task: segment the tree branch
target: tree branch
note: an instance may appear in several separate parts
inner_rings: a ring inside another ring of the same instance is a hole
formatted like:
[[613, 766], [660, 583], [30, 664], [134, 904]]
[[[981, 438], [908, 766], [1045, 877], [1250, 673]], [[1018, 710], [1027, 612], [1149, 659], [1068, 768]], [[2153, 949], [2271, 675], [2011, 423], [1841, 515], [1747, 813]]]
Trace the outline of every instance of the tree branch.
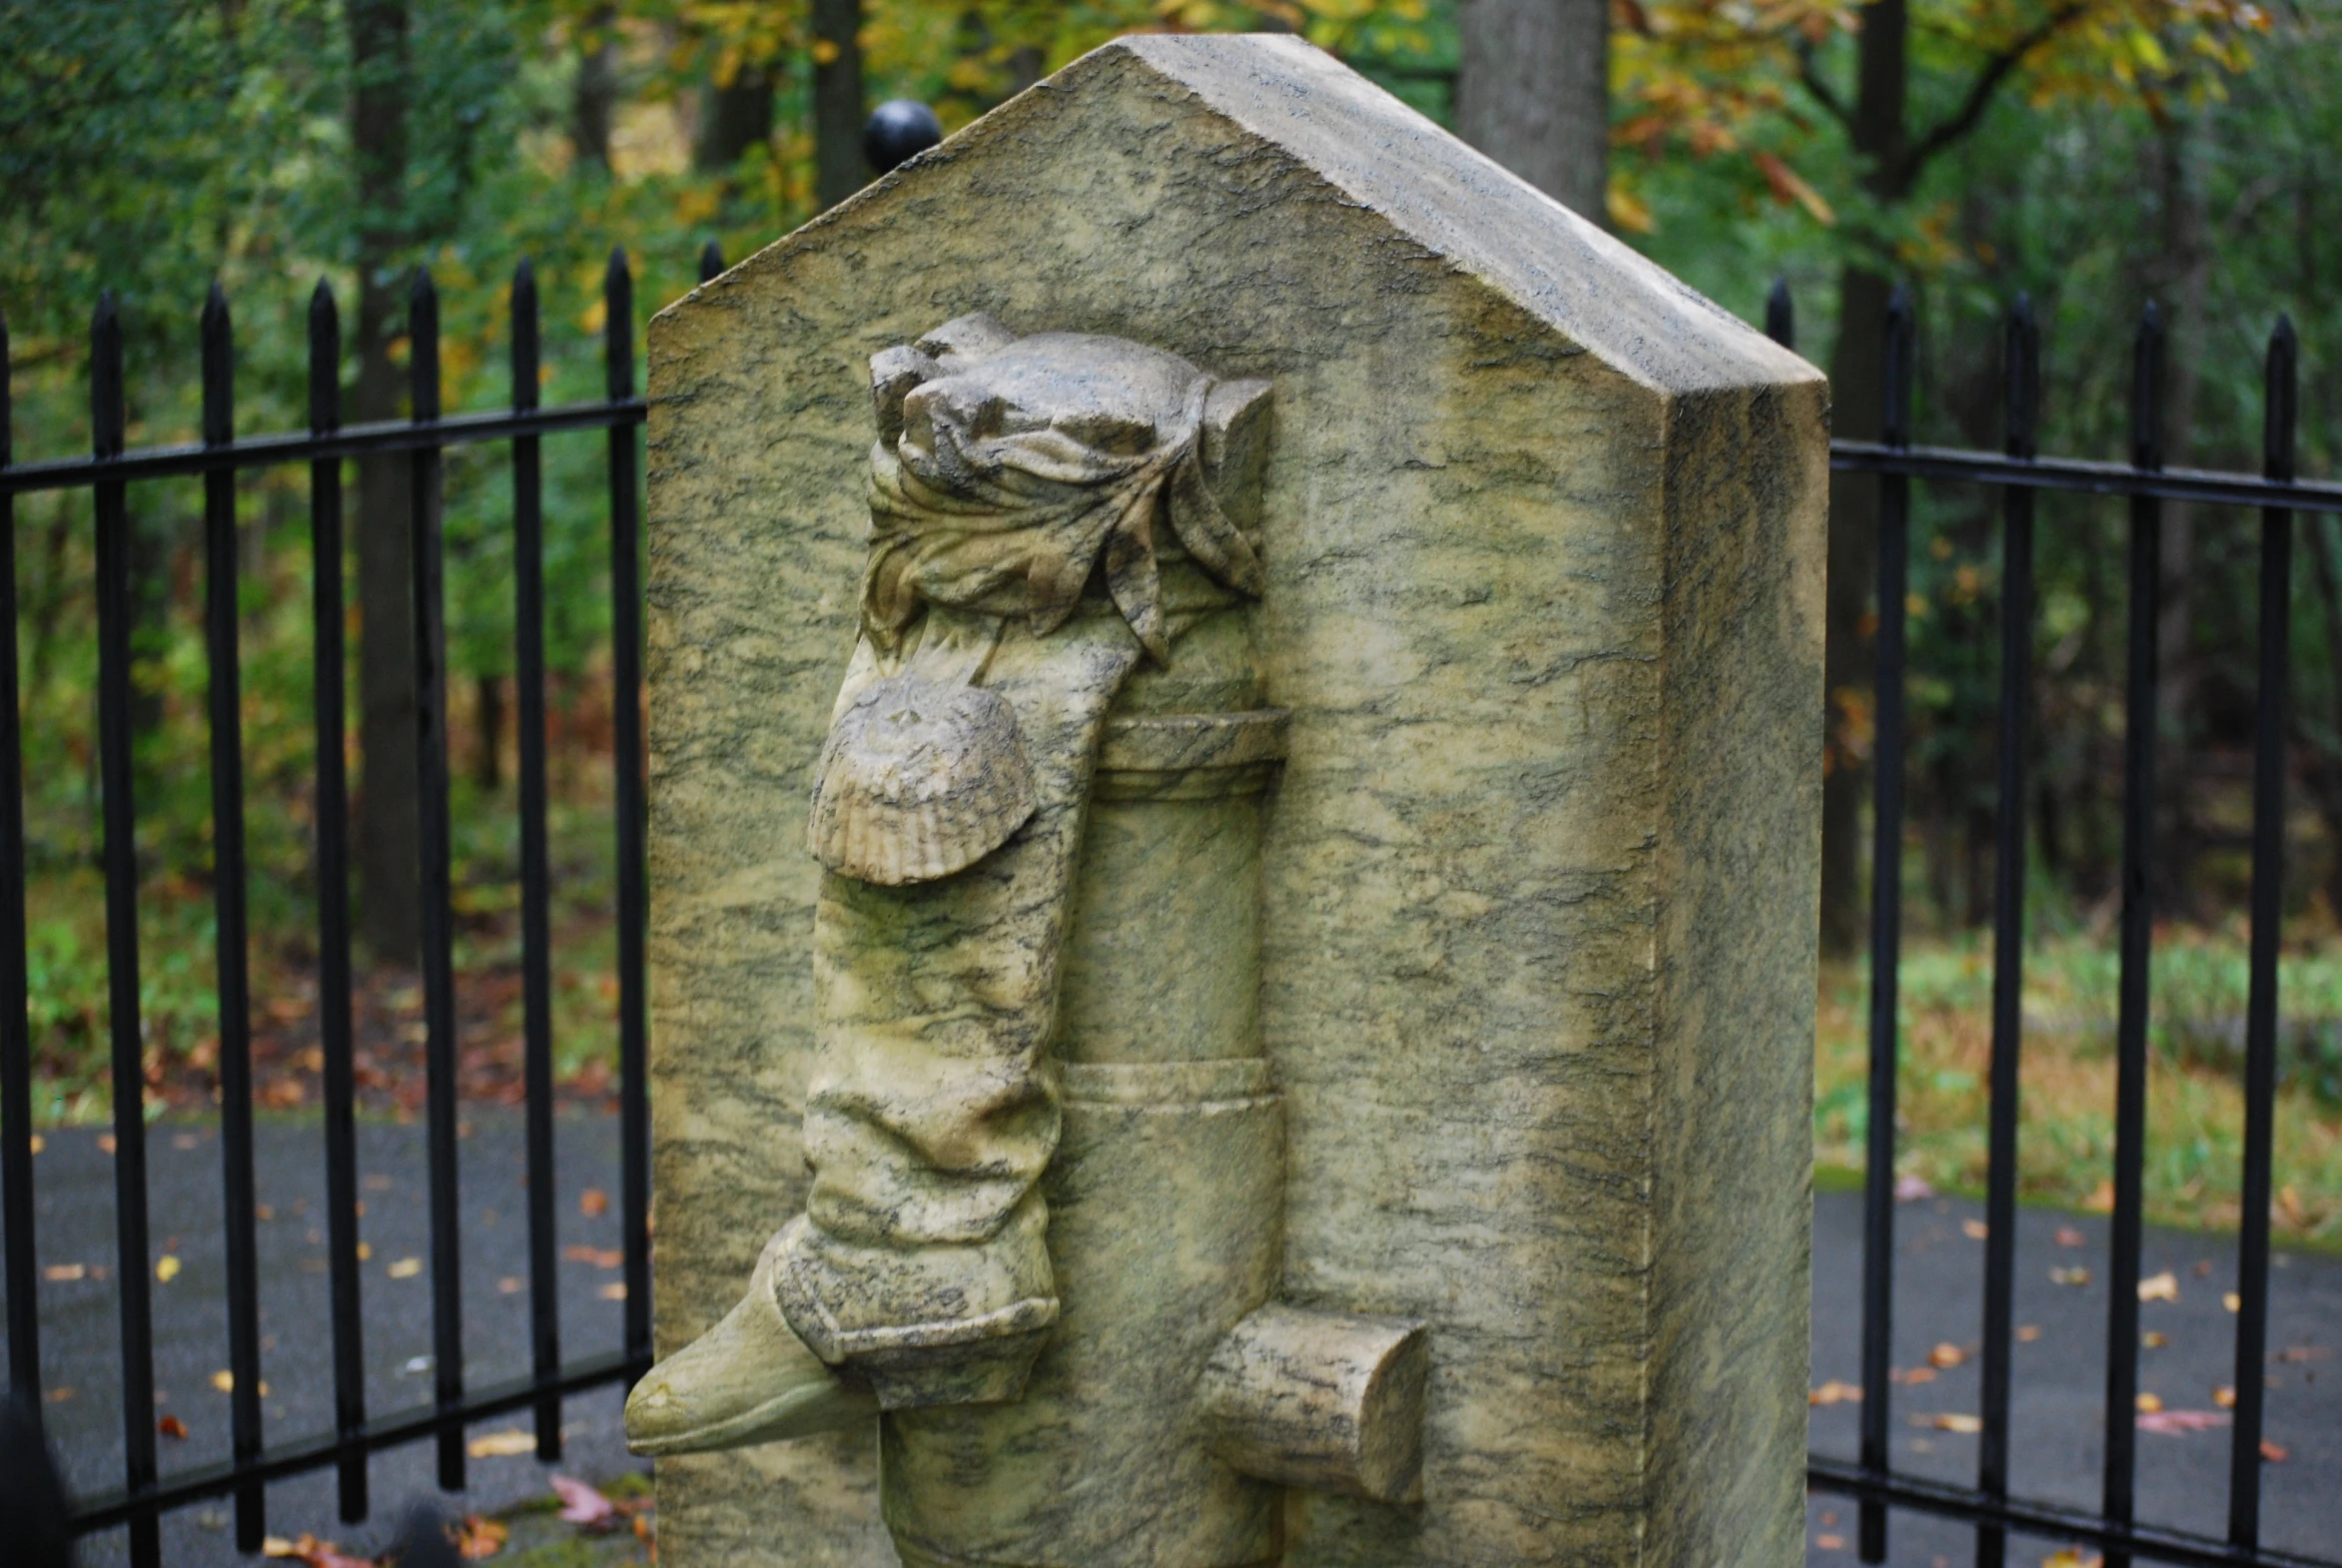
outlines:
[[1932, 160], [1974, 130], [1999, 87], [2032, 53], [2088, 12], [2090, 0], [2071, 0], [1989, 58], [1979, 70], [1958, 108], [1915, 143], [1898, 164], [1895, 185], [1908, 192]]
[[1822, 109], [1843, 126], [1852, 127], [1852, 110], [1820, 74], [1815, 51], [1810, 41], [1801, 40], [1796, 46], [1801, 83]]

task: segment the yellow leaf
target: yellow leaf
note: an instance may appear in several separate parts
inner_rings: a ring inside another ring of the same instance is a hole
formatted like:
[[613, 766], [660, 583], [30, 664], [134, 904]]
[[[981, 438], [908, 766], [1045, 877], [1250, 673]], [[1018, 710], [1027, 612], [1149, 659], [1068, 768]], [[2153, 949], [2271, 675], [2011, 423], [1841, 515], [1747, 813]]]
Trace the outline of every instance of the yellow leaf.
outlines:
[[533, 1453], [537, 1442], [532, 1434], [516, 1428], [510, 1428], [475, 1436], [467, 1443], [466, 1450], [469, 1456], [475, 1458], [522, 1455]]
[[1966, 1359], [1965, 1353], [1958, 1345], [1949, 1342], [1943, 1342], [1935, 1346], [1929, 1353], [1928, 1360], [1934, 1367], [1947, 1369], [1958, 1366]]
[[2140, 1280], [2137, 1287], [2138, 1299], [2142, 1302], [2158, 1300], [2176, 1302], [2179, 1298], [2178, 1284], [2174, 1272], [2166, 1270], [2153, 1276]]
[[2135, 1407], [2138, 1412], [2144, 1414], [2154, 1414], [2163, 1410], [2163, 1404], [2158, 1395], [2150, 1392], [2141, 1392], [2135, 1396]]
[[1606, 208], [1611, 222], [1618, 229], [1635, 234], [1650, 234], [1657, 228], [1656, 221], [1648, 206], [1620, 184], [1613, 182], [1606, 193]]
[[1935, 1416], [1932, 1424], [1936, 1429], [1954, 1433], [1972, 1435], [1980, 1432], [1982, 1425], [1980, 1418], [1974, 1415], [1959, 1413], [1941, 1413]]
[[219, 1370], [212, 1374], [210, 1381], [214, 1388], [223, 1392], [232, 1392], [234, 1385], [234, 1376], [231, 1370]]
[[2235, 1390], [2232, 1386], [2222, 1385], [2213, 1389], [2213, 1403], [2217, 1408], [2226, 1409], [2234, 1408], [2236, 1400]]
[[422, 1268], [421, 1259], [410, 1256], [396, 1260], [390, 1264], [388, 1271], [390, 1277], [396, 1279], [410, 1278], [419, 1274]]
[[167, 1253], [157, 1260], [155, 1272], [158, 1281], [167, 1282], [175, 1278], [181, 1270], [181, 1259], [174, 1254]]
[[2240, 1295], [2234, 1291], [2228, 1291], [2223, 1294], [2222, 1300], [2224, 1308], [2231, 1313], [2237, 1313], [2240, 1309]]
[[622, 1281], [613, 1281], [600, 1287], [598, 1294], [603, 1299], [616, 1301], [625, 1299], [627, 1294], [626, 1284]]
[[[372, 1253], [371, 1243], [361, 1241], [357, 1248], [357, 1258], [362, 1261], [371, 1259]], [[360, 1205], [362, 1212], [364, 1205]]]

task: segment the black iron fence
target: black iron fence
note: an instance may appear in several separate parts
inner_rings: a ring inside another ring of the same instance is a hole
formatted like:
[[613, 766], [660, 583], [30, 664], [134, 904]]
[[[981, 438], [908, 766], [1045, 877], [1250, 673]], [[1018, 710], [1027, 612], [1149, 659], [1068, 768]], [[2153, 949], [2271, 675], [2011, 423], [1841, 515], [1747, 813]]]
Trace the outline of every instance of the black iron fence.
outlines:
[[[1860, 1498], [1860, 1558], [1885, 1561], [1890, 1508], [1922, 1509], [1975, 1525], [1978, 1568], [2000, 1568], [2012, 1530], [2095, 1546], [2115, 1568], [2138, 1558], [2173, 1564], [2320, 1567], [2321, 1561], [2260, 1546], [2277, 1023], [2292, 527], [2295, 512], [2342, 512], [2342, 485], [2296, 480], [2297, 348], [2291, 323], [2280, 319], [2266, 349], [2263, 475], [2166, 468], [2162, 458], [2164, 328], [2150, 304], [2133, 347], [2129, 465], [2038, 457], [2039, 344], [2029, 306], [2020, 298], [2005, 328], [2004, 453], [1935, 449], [1911, 444], [1915, 323], [1909, 294], [1899, 290], [1889, 312], [1882, 441], [1833, 443], [1833, 468], [1880, 475], [1869, 1093], [1865, 1188], [1861, 1450], [1858, 1462], [1811, 1456], [1810, 1485]], [[2258, 507], [2261, 524], [2242, 1184], [2228, 1526], [2224, 1541], [2138, 1522], [2134, 1494], [2147, 1056], [2161, 511], [2171, 499]], [[2097, 1514], [2011, 1497], [2009, 1445], [2026, 815], [2025, 795], [2031, 665], [2034, 496], [2045, 489], [2128, 497], [2129, 523], [2116, 1099], [2101, 1503]], [[2002, 601], [1979, 1459], [1975, 1486], [1965, 1489], [1896, 1472], [1890, 1461], [1898, 1054], [1911, 482], [1916, 479], [1991, 484], [2002, 488]], [[1787, 343], [1793, 320], [1785, 288], [1775, 287], [1768, 330]]]
[[[642, 934], [645, 918], [637, 426], [645, 409], [634, 390], [631, 280], [621, 253], [605, 276], [605, 398], [543, 409], [538, 404], [538, 336], [534, 280], [524, 264], [513, 283], [509, 411], [441, 416], [435, 294], [418, 274], [409, 301], [412, 418], [341, 427], [339, 325], [322, 284], [310, 312], [310, 429], [306, 433], [236, 437], [230, 315], [216, 290], [203, 319], [203, 440], [199, 444], [125, 451], [122, 345], [114, 304], [102, 301], [91, 332], [93, 452], [89, 458], [14, 464], [0, 384], [0, 525], [12, 536], [16, 493], [78, 487], [96, 499], [101, 774], [113, 1090], [125, 1474], [115, 1492], [78, 1500], [76, 1532], [129, 1526], [131, 1562], [158, 1563], [160, 1514], [193, 1501], [233, 1494], [237, 1542], [256, 1551], [265, 1537], [265, 1485], [302, 1472], [337, 1469], [342, 1519], [369, 1514], [367, 1461], [373, 1451], [427, 1439], [436, 1443], [437, 1477], [449, 1489], [464, 1484], [464, 1425], [528, 1408], [534, 1413], [537, 1456], [559, 1457], [564, 1395], [632, 1378], [649, 1363], [650, 1282]], [[1859, 1460], [1812, 1456], [1815, 1490], [1852, 1494], [1861, 1504], [1860, 1555], [1883, 1561], [1890, 1510], [1914, 1508], [1973, 1524], [1980, 1568], [2003, 1563], [2011, 1532], [2100, 1547], [2116, 1568], [2134, 1559], [2250, 1568], [2339, 1568], [2259, 1545], [2291, 537], [2295, 512], [2342, 512], [2342, 486], [2293, 477], [2296, 346], [2286, 324], [2268, 346], [2265, 473], [2227, 473], [2164, 467], [2160, 454], [2162, 330], [2150, 311], [2137, 337], [2129, 465], [2037, 456], [2038, 341], [2021, 301], [2006, 333], [2006, 449], [2000, 453], [1916, 446], [1911, 441], [1913, 319], [1907, 295], [1890, 313], [1884, 440], [1833, 443], [1833, 467], [1880, 476], [1873, 976]], [[2229, 1528], [2224, 1540], [2138, 1523], [2133, 1499], [2160, 509], [2169, 500], [2258, 507], [2262, 529], [2245, 1128]], [[2012, 1496], [2008, 1467], [2033, 500], [2044, 489], [2127, 496], [2131, 513], [2118, 1065], [2103, 1501], [2097, 1514]], [[1906, 611], [1913, 479], [1997, 485], [2003, 492], [2003, 617], [1981, 1415], [1977, 1477], [1965, 1488], [1895, 1471], [1890, 1449]], [[233, 1457], [165, 1476], [157, 1469], [131, 755], [129, 484], [170, 474], [203, 477]], [[255, 1221], [233, 476], [238, 468], [308, 462], [314, 568], [317, 871], [335, 1428], [264, 1445]], [[341, 463], [347, 457], [404, 451], [410, 461], [424, 910], [428, 1226], [434, 1351], [432, 1401], [390, 1414], [369, 1413], [360, 1314], [347, 816], [344, 753]], [[456, 1207], [456, 1059], [449, 842], [440, 454], [451, 444], [509, 442], [513, 487], [531, 1374], [489, 1387], [465, 1387]], [[548, 433], [607, 431], [613, 641], [623, 1266], [623, 1347], [612, 1353], [563, 1359], [555, 1272], [540, 441]], [[37, 1419], [41, 1396], [27, 1014], [25, 833], [18, 789], [0, 789], [0, 1183], [3, 1183], [10, 1392]], [[22, 776], [18, 708], [0, 702], [0, 777]], [[1793, 338], [1787, 290], [1776, 287], [1767, 328]], [[14, 691], [16, 639], [0, 635], [0, 691]], [[15, 601], [13, 549], [0, 549], [0, 603]], [[703, 280], [722, 268], [712, 244], [700, 259]]]
[[[563, 1396], [610, 1382], [632, 1380], [650, 1360], [651, 1272], [643, 967], [645, 890], [638, 427], [645, 417], [634, 383], [632, 279], [623, 253], [612, 254], [603, 287], [603, 400], [539, 407], [538, 303], [531, 269], [519, 268], [510, 293], [511, 401], [508, 411], [441, 416], [438, 303], [426, 273], [414, 276], [407, 309], [411, 418], [344, 427], [338, 307], [323, 282], [308, 315], [310, 429], [305, 433], [237, 437], [229, 304], [217, 287], [202, 320], [202, 442], [126, 451], [122, 333], [111, 296], [100, 303], [91, 329], [91, 457], [15, 464], [8, 439], [7, 390], [0, 384], [0, 526], [13, 541], [15, 495], [42, 489], [89, 489], [94, 497], [101, 782], [125, 1470], [118, 1489], [78, 1500], [71, 1519], [77, 1533], [127, 1525], [133, 1565], [160, 1561], [159, 1515], [205, 1497], [233, 1494], [238, 1547], [257, 1552], [265, 1539], [265, 1483], [333, 1466], [339, 1472], [340, 1513], [346, 1523], [369, 1514], [368, 1455], [422, 1438], [436, 1442], [437, 1480], [447, 1490], [465, 1485], [465, 1423], [526, 1407], [533, 1411], [537, 1456], [558, 1459]], [[133, 759], [129, 484], [134, 480], [201, 473], [232, 1455], [223, 1463], [159, 1474], [150, 1258]], [[263, 1443], [234, 478], [238, 469], [307, 462], [311, 468], [319, 1001], [333, 1344], [334, 1429], [290, 1442]], [[361, 1309], [346, 766], [343, 460], [404, 452], [410, 464], [411, 596], [415, 632], [432, 1388], [428, 1405], [369, 1414]], [[505, 441], [510, 447], [518, 758], [530, 1375], [494, 1386], [466, 1388], [457, 1214], [457, 1077], [450, 844], [441, 455], [449, 445]], [[606, 430], [615, 759], [617, 990], [623, 1282], [622, 1348], [586, 1358], [563, 1359], [556, 1276], [540, 440], [549, 433]], [[10, 1395], [37, 1422], [40, 1397], [20, 716], [16, 701], [0, 702], [0, 1211], [4, 1211]], [[13, 613], [0, 637], [0, 693], [17, 690]], [[16, 603], [13, 547], [0, 548], [0, 603]], [[712, 244], [700, 259], [703, 279], [722, 267]]]

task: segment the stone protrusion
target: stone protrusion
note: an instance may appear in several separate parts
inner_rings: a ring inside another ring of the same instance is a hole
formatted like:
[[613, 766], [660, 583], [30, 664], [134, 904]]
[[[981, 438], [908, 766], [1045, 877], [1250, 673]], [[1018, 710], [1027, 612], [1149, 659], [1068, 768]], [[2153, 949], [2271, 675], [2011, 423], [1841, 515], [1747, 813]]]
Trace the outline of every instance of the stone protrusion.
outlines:
[[1387, 1502], [1419, 1502], [1423, 1414], [1429, 1364], [1424, 1324], [1404, 1319], [1314, 1310], [1273, 1303], [1253, 1312], [1219, 1342], [1198, 1385], [1197, 1412], [1216, 1456], [1240, 1472], [1274, 1482]]

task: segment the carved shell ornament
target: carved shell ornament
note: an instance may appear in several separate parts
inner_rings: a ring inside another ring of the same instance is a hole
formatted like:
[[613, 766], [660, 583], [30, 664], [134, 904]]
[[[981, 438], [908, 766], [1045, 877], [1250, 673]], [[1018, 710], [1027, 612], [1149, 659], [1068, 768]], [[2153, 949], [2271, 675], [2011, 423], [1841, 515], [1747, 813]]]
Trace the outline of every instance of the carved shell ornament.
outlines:
[[808, 838], [818, 860], [839, 874], [892, 887], [960, 872], [1006, 842], [1035, 811], [1034, 777], [1012, 706], [973, 683], [982, 661], [928, 652], [918, 633], [929, 605], [1022, 621], [1036, 638], [1055, 632], [1074, 612], [1095, 573], [1150, 656], [1168, 660], [1157, 530], [1221, 585], [1256, 597], [1263, 577], [1256, 545], [1224, 510], [1210, 468], [1225, 465], [1234, 421], [1256, 427], [1267, 384], [1218, 382], [1179, 357], [1121, 339], [1058, 332], [1018, 338], [988, 316], [961, 317], [918, 343], [878, 354], [870, 366], [878, 436], [870, 454], [871, 543], [861, 591], [862, 630], [884, 674], [837, 715], [818, 767]]

